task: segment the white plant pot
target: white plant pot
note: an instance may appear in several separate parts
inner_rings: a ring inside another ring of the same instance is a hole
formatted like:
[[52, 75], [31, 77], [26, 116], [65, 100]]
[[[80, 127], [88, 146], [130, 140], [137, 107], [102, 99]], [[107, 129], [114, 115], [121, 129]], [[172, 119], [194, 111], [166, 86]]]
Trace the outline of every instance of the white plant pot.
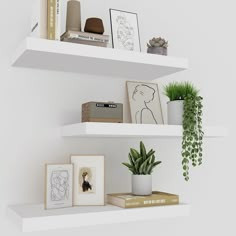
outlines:
[[152, 176], [150, 175], [132, 175], [132, 194], [137, 195], [145, 196], [147, 195], [151, 195], [152, 193]]
[[168, 122], [169, 125], [182, 125], [183, 123], [183, 119], [184, 105], [184, 101], [182, 100], [177, 100], [175, 101], [171, 101], [167, 103]]

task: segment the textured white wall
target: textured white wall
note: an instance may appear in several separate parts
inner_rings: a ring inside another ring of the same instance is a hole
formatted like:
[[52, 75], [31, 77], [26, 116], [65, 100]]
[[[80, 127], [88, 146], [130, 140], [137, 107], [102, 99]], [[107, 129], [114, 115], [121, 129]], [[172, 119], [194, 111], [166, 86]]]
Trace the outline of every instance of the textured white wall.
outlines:
[[[182, 177], [180, 158], [180, 139], [148, 139], [144, 141], [149, 148], [153, 147], [157, 149], [158, 156], [164, 163], [156, 169], [154, 176], [154, 188], [162, 190], [179, 193], [183, 201], [192, 203], [192, 213], [190, 217], [184, 218], [161, 220], [155, 222], [133, 223], [40, 233], [32, 233], [32, 235], [76, 235], [80, 234], [93, 235], [130, 235], [134, 234], [139, 235], [148, 234], [189, 236], [208, 235], [235, 235], [235, 231], [233, 214], [236, 210], [235, 203], [235, 153], [233, 148], [235, 144], [235, 93], [235, 43], [236, 37], [234, 21], [236, 21], [235, 10], [236, 5], [234, 0], [218, 1], [208, 0], [190, 1], [186, 0], [174, 1], [167, 0], [163, 1], [150, 0], [148, 1], [82, 0], [82, 12], [83, 20], [90, 16], [103, 17], [107, 34], [109, 31], [109, 19], [108, 8], [122, 9], [138, 13], [142, 46], [143, 51], [147, 41], [151, 36], [160, 35], [168, 39], [170, 44], [169, 55], [188, 57], [190, 61], [190, 70], [161, 79], [160, 84], [174, 80], [192, 80], [201, 90], [205, 106], [204, 123], [211, 125], [221, 124], [229, 127], [231, 134], [229, 138], [214, 140], [205, 140], [205, 160], [202, 167], [193, 170], [190, 183], [185, 183]], [[81, 103], [92, 100], [123, 102], [127, 113], [127, 101], [125, 87], [126, 78], [100, 78], [87, 75], [14, 68], [10, 67], [10, 58], [16, 47], [28, 32], [30, 16], [31, 0], [19, 1], [1, 1], [0, 16], [1, 35], [0, 44], [0, 108], [1, 112], [0, 121], [0, 154], [1, 158], [0, 171], [0, 235], [12, 235], [17, 236], [22, 234], [6, 218], [6, 206], [12, 204], [34, 203], [43, 202], [43, 192], [44, 162], [67, 162], [71, 153], [105, 153], [107, 162], [106, 169], [107, 178], [106, 183], [107, 191], [128, 191], [130, 187], [129, 172], [119, 164], [125, 160], [130, 146], [137, 146], [139, 139], [64, 139], [60, 137], [59, 128], [62, 124], [80, 122], [80, 111]]]

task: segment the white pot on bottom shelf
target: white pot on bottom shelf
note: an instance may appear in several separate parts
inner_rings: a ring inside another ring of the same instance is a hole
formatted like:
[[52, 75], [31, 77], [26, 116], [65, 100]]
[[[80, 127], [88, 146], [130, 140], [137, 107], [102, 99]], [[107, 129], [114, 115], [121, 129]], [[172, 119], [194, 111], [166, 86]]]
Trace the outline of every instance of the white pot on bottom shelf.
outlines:
[[152, 176], [150, 175], [132, 175], [132, 194], [137, 195], [145, 196], [153, 194], [152, 193]]
[[183, 123], [184, 104], [184, 101], [182, 100], [174, 100], [176, 101], [171, 101], [167, 103], [167, 108], [168, 120], [168, 124], [171, 125], [182, 125]]

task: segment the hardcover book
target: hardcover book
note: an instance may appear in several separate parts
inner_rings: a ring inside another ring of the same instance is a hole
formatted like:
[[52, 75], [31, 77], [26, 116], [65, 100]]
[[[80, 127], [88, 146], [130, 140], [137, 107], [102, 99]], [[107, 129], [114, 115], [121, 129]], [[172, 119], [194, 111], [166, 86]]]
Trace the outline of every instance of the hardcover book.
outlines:
[[107, 195], [107, 199], [108, 203], [122, 208], [127, 208], [148, 207], [153, 206], [172, 205], [179, 204], [179, 196], [175, 194], [168, 193], [156, 191], [155, 191], [149, 196], [137, 196], [133, 195], [130, 193], [123, 193], [109, 194]]
[[83, 40], [95, 42], [108, 43], [109, 41], [109, 36], [107, 35], [103, 35], [91, 33], [75, 31], [66, 31], [61, 37], [62, 41], [64, 39], [72, 39]]
[[47, 9], [48, 14], [47, 16], [48, 34], [48, 39], [53, 40], [60, 40], [61, 28], [60, 14], [61, 14], [60, 4], [60, 0], [48, 0]]

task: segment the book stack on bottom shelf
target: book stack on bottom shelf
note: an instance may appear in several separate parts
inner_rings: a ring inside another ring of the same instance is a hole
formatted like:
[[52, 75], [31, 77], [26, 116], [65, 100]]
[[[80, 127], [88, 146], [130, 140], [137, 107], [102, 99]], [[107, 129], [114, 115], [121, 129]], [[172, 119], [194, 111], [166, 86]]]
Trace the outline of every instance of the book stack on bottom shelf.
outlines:
[[162, 192], [156, 191], [152, 191], [152, 195], [146, 196], [139, 196], [133, 195], [130, 193], [122, 193], [108, 194], [107, 196], [107, 200], [109, 204], [117, 206], [123, 208], [129, 208], [148, 207], [157, 206], [174, 205], [179, 204], [179, 197], [178, 195]]

